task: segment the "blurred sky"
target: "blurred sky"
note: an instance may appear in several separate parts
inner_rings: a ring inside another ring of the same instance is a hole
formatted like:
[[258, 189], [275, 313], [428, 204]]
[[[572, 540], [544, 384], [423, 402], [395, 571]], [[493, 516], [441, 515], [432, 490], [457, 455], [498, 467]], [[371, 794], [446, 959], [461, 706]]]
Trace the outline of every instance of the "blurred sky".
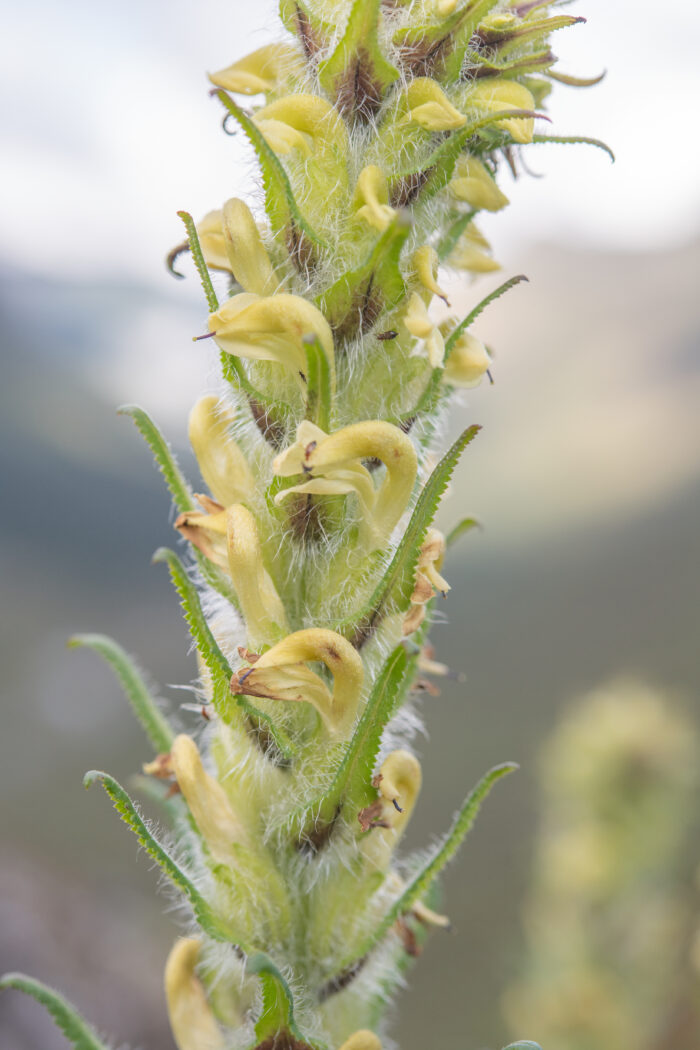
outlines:
[[[274, 0], [201, 0], [196, 4], [173, 0], [73, 0], [68, 4], [34, 0], [4, 6], [0, 103], [5, 131], [0, 200], [1, 258], [26, 267], [78, 275], [119, 272], [162, 282], [162, 249], [182, 237], [175, 211], [183, 207], [198, 216], [251, 186], [251, 166], [240, 163], [241, 145], [221, 134], [217, 104], [208, 98], [204, 70], [220, 68], [270, 38], [261, 25], [275, 25]], [[699, 150], [691, 106], [700, 93], [700, 64], [697, 60], [700, 8], [689, 0], [625, 3], [592, 1], [574, 6], [589, 22], [555, 35], [562, 70], [585, 76], [609, 69], [605, 82], [586, 92], [558, 86], [551, 109], [556, 134], [591, 134], [609, 141], [618, 156], [617, 168], [610, 168], [604, 154], [582, 147], [536, 146], [528, 152], [531, 166], [549, 175], [546, 180], [524, 179], [511, 195], [514, 206], [487, 226], [501, 252], [507, 239], [565, 239], [615, 247], [648, 247], [681, 241], [700, 220], [700, 182], [694, 162]]]

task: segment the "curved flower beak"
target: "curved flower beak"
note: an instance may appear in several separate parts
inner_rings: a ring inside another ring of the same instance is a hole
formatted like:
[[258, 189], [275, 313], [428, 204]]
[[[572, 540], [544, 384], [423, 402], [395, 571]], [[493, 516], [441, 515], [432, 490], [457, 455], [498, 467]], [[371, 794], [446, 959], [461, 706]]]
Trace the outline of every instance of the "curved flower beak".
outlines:
[[[296, 443], [276, 458], [272, 467], [279, 476], [291, 476], [299, 472], [314, 476], [294, 488], [296, 492], [322, 491], [318, 487], [318, 475], [333, 484], [332, 491], [338, 493], [354, 491], [358, 494], [367, 537], [375, 549], [385, 542], [407, 506], [417, 474], [417, 457], [411, 441], [400, 429], [384, 421], [364, 421], [326, 435], [316, 427], [312, 432], [304, 423], [299, 429]], [[380, 459], [385, 465], [388, 473], [379, 490], [375, 490], [371, 476], [361, 461], [366, 459]], [[312, 435], [312, 440], [305, 444], [305, 438]], [[330, 492], [332, 488], [324, 487], [323, 491]]]
[[271, 643], [288, 629], [285, 609], [272, 580], [264, 566], [262, 549], [255, 518], [243, 505], [235, 504], [226, 510], [226, 530], [229, 572], [245, 619], [251, 644], [256, 647]]
[[[240, 669], [232, 678], [231, 687], [233, 693], [296, 702], [309, 702], [315, 707], [332, 736], [347, 732], [355, 718], [361, 694], [364, 673], [362, 661], [358, 653], [348, 641], [329, 629], [311, 628], [290, 634], [258, 658], [252, 667]], [[332, 694], [320, 677], [303, 665], [308, 661], [324, 663], [333, 676]]]
[[432, 132], [453, 130], [463, 127], [467, 121], [467, 117], [454, 107], [438, 83], [427, 77], [420, 77], [413, 80], [405, 92], [405, 104], [408, 111], [406, 120]]

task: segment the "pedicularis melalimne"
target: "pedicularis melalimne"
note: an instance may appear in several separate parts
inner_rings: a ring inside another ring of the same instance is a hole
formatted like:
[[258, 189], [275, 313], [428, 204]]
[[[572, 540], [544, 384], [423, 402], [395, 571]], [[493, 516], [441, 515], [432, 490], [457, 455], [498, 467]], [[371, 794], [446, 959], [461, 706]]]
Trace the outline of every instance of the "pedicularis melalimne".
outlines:
[[[183, 211], [188, 238], [169, 258], [191, 251], [208, 302], [208, 334], [220, 350], [222, 389], [193, 406], [188, 431], [207, 492], [194, 494], [155, 424], [141, 408], [125, 407], [152, 448], [179, 513], [175, 526], [188, 545], [184, 560], [167, 548], [155, 555], [170, 571], [197, 649], [200, 728], [177, 734], [131, 660], [115, 642], [94, 634], [73, 639], [99, 652], [117, 673], [155, 751], [145, 770], [172, 823], [171, 846], [163, 846], [122, 786], [106, 773], [91, 771], [85, 783], [100, 782], [120, 815], [179, 892], [190, 914], [186, 935], [176, 941], [165, 967], [165, 991], [178, 1050], [258, 1047], [270, 1050], [377, 1050], [385, 1006], [430, 927], [448, 925], [430, 906], [436, 880], [467, 834], [488, 791], [513, 765], [492, 768], [472, 790], [443, 839], [426, 854], [395, 864], [395, 853], [421, 788], [421, 766], [409, 747], [412, 721], [405, 713], [426, 676], [444, 673], [425, 643], [434, 599], [450, 589], [441, 571], [447, 548], [474, 523], [466, 519], [446, 538], [432, 525], [442, 494], [463, 451], [479, 430], [471, 425], [438, 460], [439, 427], [454, 389], [473, 387], [490, 375], [490, 352], [469, 330], [480, 311], [523, 277], [512, 277], [460, 318], [451, 315], [439, 270], [481, 273], [499, 269], [474, 218], [509, 204], [496, 178], [503, 165], [517, 171], [521, 152], [532, 143], [583, 141], [534, 133], [552, 83], [591, 84], [554, 71], [551, 35], [579, 21], [548, 0], [281, 0], [280, 15], [287, 34], [210, 77], [228, 130], [238, 127], [254, 151], [260, 171], [259, 209], [233, 198], [197, 224]], [[15, 973], [2, 982], [39, 998], [77, 1050], [103, 1050], [103, 1042], [57, 992]]]

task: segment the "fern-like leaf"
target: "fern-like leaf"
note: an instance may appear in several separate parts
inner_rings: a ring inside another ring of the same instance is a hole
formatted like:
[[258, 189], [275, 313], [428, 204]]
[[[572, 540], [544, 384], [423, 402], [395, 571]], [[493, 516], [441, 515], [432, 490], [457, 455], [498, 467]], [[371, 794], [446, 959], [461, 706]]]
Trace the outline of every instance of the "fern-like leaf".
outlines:
[[195, 510], [195, 501], [189, 485], [181, 471], [170, 446], [158, 426], [145, 410], [137, 405], [123, 405], [118, 410], [118, 414], [128, 416], [132, 419], [151, 450], [158, 466], [165, 480], [175, 505], [180, 513]]

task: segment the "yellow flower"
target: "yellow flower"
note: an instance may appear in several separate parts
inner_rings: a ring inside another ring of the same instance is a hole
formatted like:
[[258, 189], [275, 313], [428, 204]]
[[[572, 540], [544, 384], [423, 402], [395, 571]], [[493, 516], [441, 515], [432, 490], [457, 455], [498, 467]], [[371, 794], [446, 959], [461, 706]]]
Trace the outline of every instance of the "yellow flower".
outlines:
[[404, 325], [411, 334], [425, 343], [428, 357], [431, 367], [438, 368], [443, 364], [445, 348], [444, 338], [438, 325], [434, 323], [430, 317], [424, 299], [415, 291], [411, 296], [406, 313], [403, 318]]
[[[327, 629], [311, 628], [288, 635], [257, 659], [251, 667], [239, 669], [232, 679], [231, 688], [234, 693], [287, 701], [311, 703], [319, 713], [326, 728], [331, 735], [346, 733], [355, 718], [360, 698], [364, 672], [361, 658], [352, 645], [340, 635]], [[308, 661], [322, 661], [334, 677], [332, 694], [321, 678], [304, 665]]]
[[344, 1042], [339, 1050], [382, 1050], [382, 1044], [378, 1037], [372, 1032], [368, 1030], [360, 1030], [352, 1034], [349, 1039]]
[[[499, 78], [485, 78], [477, 81], [470, 91], [466, 99], [469, 104], [486, 113], [502, 113], [507, 114], [509, 110], [524, 110], [533, 111], [535, 107], [534, 98], [527, 88], [515, 81]], [[505, 117], [499, 123], [507, 130], [515, 142], [525, 144], [532, 141], [534, 130], [534, 117]]]
[[483, 163], [474, 157], [464, 156], [459, 160], [455, 170], [455, 175], [449, 183], [450, 192], [456, 199], [466, 202], [474, 208], [497, 212], [509, 203], [508, 198], [504, 195]]
[[229, 261], [229, 268], [237, 282], [244, 290], [262, 296], [269, 296], [276, 292], [279, 284], [267, 252], [263, 244], [259, 229], [249, 208], [242, 200], [233, 197], [224, 206], [222, 217], [222, 225], [224, 245]]
[[179, 1050], [222, 1050], [224, 1044], [222, 1036], [206, 998], [203, 986], [195, 971], [202, 942], [193, 938], [180, 938], [174, 945], [167, 959], [164, 979], [169, 1018], [173, 1036]]
[[465, 331], [457, 340], [451, 351], [446, 363], [443, 375], [443, 380], [451, 385], [462, 388], [469, 388], [477, 386], [490, 367], [491, 360], [483, 343]]
[[420, 77], [413, 80], [405, 92], [405, 105], [408, 111], [406, 120], [432, 132], [452, 130], [463, 127], [466, 123], [467, 117], [455, 108], [437, 82], [427, 77]]
[[197, 233], [203, 255], [207, 266], [214, 269], [230, 272], [231, 268], [224, 239], [223, 228], [223, 214], [221, 210], [215, 210], [207, 213], [204, 217], [196, 226]]
[[249, 292], [243, 292], [230, 298], [214, 313], [210, 315], [208, 325], [220, 349], [235, 356], [278, 362], [297, 373], [303, 373], [306, 367], [306, 357], [303, 345], [304, 336], [316, 336], [325, 352], [332, 370], [334, 366], [333, 336], [327, 321], [318, 308], [302, 297], [284, 293], [265, 297]]
[[437, 252], [430, 245], [425, 245], [415, 251], [412, 258], [412, 267], [419, 281], [426, 290], [442, 299], [448, 306], [449, 304], [446, 294], [437, 283], [436, 276], [439, 265], [439, 258]]
[[448, 265], [474, 273], [483, 273], [490, 272], [500, 269], [500, 264], [487, 253], [490, 248], [489, 243], [472, 221], [466, 228], [456, 246], [447, 259]]
[[203, 478], [214, 498], [222, 507], [233, 503], [246, 502], [255, 490], [255, 479], [241, 450], [231, 435], [230, 430], [233, 419], [226, 412], [216, 396], [205, 396], [196, 403], [189, 416], [189, 439]]
[[227, 91], [249, 95], [275, 91], [283, 71], [290, 69], [298, 63], [297, 51], [287, 44], [275, 43], [260, 48], [224, 69], [209, 75], [209, 81]]
[[[318, 429], [302, 422], [297, 432], [297, 442], [274, 459], [273, 468], [278, 476], [291, 477], [300, 473], [311, 475], [307, 480], [278, 494], [278, 502], [292, 491], [322, 494], [344, 494], [353, 490], [358, 495], [362, 516], [362, 529], [370, 552], [384, 545], [407, 505], [414, 485], [417, 471], [417, 458], [411, 441], [400, 429], [384, 421], [364, 421], [326, 435]], [[386, 465], [386, 476], [379, 489], [375, 490], [372, 477], [361, 462], [368, 459], [379, 459]], [[319, 486], [319, 477], [326, 483]]]
[[369, 165], [362, 169], [358, 177], [353, 200], [353, 205], [356, 210], [356, 215], [378, 231], [383, 232], [390, 224], [396, 215], [396, 210], [389, 205], [389, 195], [387, 178], [377, 165]]
[[247, 833], [232, 809], [226, 793], [220, 783], [205, 771], [195, 740], [185, 734], [181, 734], [174, 740], [171, 752], [172, 767], [179, 787], [187, 803], [192, 817], [214, 860], [235, 867], [234, 844], [247, 844]]
[[281, 636], [287, 629], [287, 621], [284, 607], [270, 576], [264, 566], [263, 555], [255, 519], [245, 506], [236, 503], [227, 508], [199, 494], [198, 499], [205, 512], [187, 512], [179, 516], [174, 527], [208, 558], [229, 573], [245, 619], [251, 643], [256, 646], [268, 644]]

